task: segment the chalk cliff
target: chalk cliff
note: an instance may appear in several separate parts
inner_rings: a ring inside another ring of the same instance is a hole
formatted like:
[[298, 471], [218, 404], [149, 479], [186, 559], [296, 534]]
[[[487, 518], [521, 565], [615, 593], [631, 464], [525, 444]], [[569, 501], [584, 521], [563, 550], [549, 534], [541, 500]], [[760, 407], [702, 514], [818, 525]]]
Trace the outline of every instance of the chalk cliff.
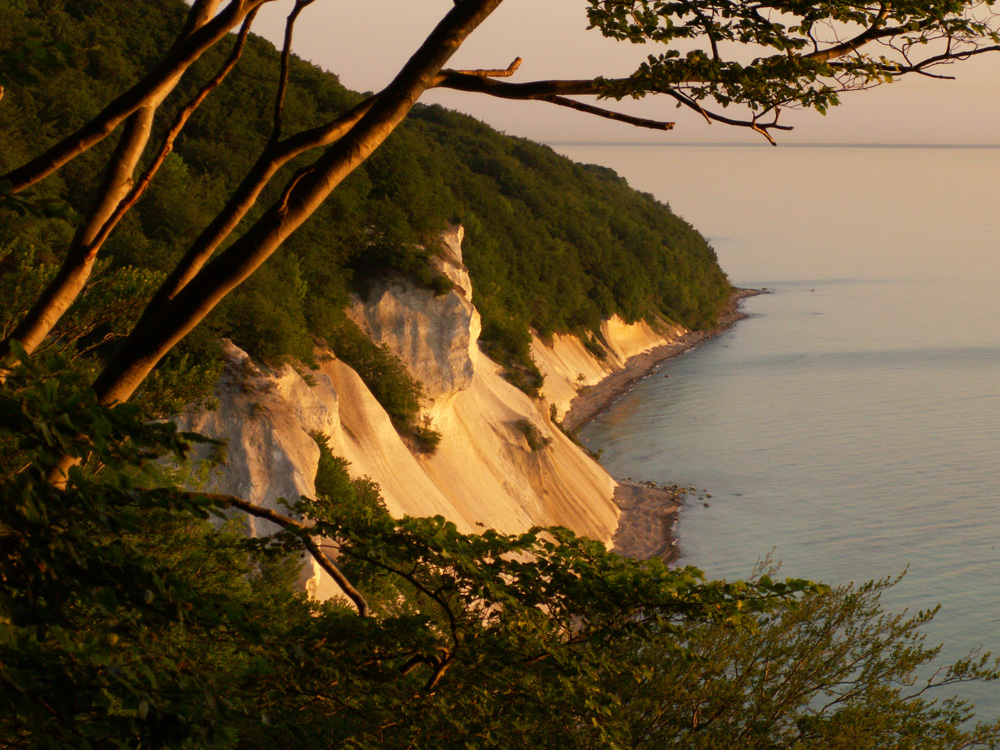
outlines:
[[664, 345], [679, 342], [689, 329], [663, 321], [656, 321], [656, 326], [644, 320], [630, 324], [615, 316], [602, 323], [596, 348], [604, 352], [603, 358], [596, 357], [577, 336], [568, 334], [555, 334], [546, 343], [534, 336], [531, 347], [532, 356], [544, 377], [542, 393], [546, 401], [554, 405], [559, 420], [566, 414], [573, 399], [582, 388], [596, 384], [615, 371], [623, 369], [630, 358]]
[[[546, 377], [542, 401], [533, 400], [503, 379], [500, 367], [478, 350], [479, 315], [472, 303], [472, 287], [461, 257], [462, 229], [457, 226], [444, 235], [444, 253], [434, 261], [456, 286], [441, 296], [396, 279], [372, 289], [367, 301], [355, 303], [349, 314], [378, 343], [388, 345], [424, 384], [429, 399], [425, 411], [443, 439], [433, 455], [413, 454], [396, 432], [390, 419], [355, 372], [328, 353], [319, 353], [319, 370], [303, 373], [288, 365], [275, 369], [259, 365], [232, 344], [227, 345], [228, 367], [216, 390], [218, 408], [210, 412], [189, 411], [183, 418], [183, 427], [227, 442], [227, 462], [208, 479], [210, 490], [235, 494], [270, 508], [279, 499], [311, 494], [320, 452], [309, 433], [324, 432], [334, 454], [350, 460], [352, 476], [368, 476], [379, 484], [388, 509], [395, 515], [443, 515], [468, 532], [484, 526], [511, 533], [539, 525], [561, 525], [609, 544], [620, 514], [613, 500], [616, 482], [550, 421], [550, 403], [562, 415], [578, 387], [598, 381], [632, 355], [672, 340], [680, 331], [610, 320], [601, 328], [608, 355], [600, 361], [574, 336], [555, 336], [549, 344], [535, 340], [532, 353]], [[304, 570], [302, 584], [320, 598], [332, 594], [332, 584], [315, 569]], [[528, 440], [529, 423], [534, 429], [534, 449]], [[254, 532], [266, 531], [255, 521]]]

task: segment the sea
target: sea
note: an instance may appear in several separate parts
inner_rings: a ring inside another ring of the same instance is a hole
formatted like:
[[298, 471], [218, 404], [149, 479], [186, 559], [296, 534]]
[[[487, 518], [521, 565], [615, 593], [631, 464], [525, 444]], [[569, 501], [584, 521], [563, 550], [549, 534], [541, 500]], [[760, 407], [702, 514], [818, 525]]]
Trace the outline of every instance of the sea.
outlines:
[[[943, 643], [941, 664], [977, 649], [1000, 650], [1000, 147], [552, 144], [575, 161], [611, 166], [634, 186], [657, 197], [708, 237], [733, 285], [766, 290], [742, 303], [749, 317], [724, 334], [665, 364], [584, 429], [582, 438], [614, 476], [691, 487], [676, 527], [681, 564], [697, 566], [710, 578], [743, 579], [767, 556], [781, 563], [781, 574], [835, 584], [906, 575], [882, 599], [891, 612], [942, 609], [926, 631], [930, 643]], [[980, 719], [1000, 717], [1000, 683], [961, 686], [954, 692], [976, 703]]]

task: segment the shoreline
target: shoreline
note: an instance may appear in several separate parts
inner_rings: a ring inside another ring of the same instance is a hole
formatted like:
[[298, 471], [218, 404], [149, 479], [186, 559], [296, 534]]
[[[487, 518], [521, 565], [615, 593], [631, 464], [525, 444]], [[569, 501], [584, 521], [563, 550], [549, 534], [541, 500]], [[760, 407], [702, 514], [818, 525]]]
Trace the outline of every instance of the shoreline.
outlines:
[[660, 364], [692, 349], [702, 342], [720, 335], [749, 315], [739, 309], [740, 302], [747, 298], [768, 293], [764, 290], [736, 288], [731, 296], [715, 327], [706, 331], [690, 331], [675, 342], [659, 346], [630, 358], [622, 369], [612, 373], [596, 384], [585, 388], [573, 399], [561, 423], [565, 429], [575, 433], [609, 408], [638, 382], [651, 374]]
[[615, 489], [613, 500], [621, 512], [619, 523], [614, 535], [612, 551], [622, 556], [638, 560], [647, 560], [655, 557], [667, 564], [674, 563], [681, 554], [677, 544], [678, 537], [674, 532], [678, 519], [678, 513], [686, 493], [677, 486], [661, 486], [651, 482], [638, 482], [630, 480], [616, 480], [619, 484]]
[[[614, 552], [640, 561], [655, 557], [668, 564], [676, 561], [680, 554], [674, 531], [685, 493], [680, 487], [613, 477], [617, 483], [613, 498], [621, 513], [614, 539]], [[738, 308], [743, 299], [767, 293], [763, 290], [737, 288], [720, 316], [718, 325], [707, 331], [690, 332], [675, 342], [663, 345], [629, 359], [623, 368], [583, 391], [572, 402], [561, 424], [573, 434], [608, 409], [639, 381], [648, 376], [661, 364], [728, 330], [749, 315]]]

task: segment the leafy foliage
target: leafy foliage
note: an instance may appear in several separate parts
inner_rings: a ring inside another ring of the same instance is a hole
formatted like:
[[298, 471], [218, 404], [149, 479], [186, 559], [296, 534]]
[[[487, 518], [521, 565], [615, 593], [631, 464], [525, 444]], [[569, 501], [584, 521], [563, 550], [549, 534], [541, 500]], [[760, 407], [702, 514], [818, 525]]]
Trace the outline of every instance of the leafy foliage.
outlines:
[[931, 701], [933, 689], [978, 679], [997, 680], [997, 664], [988, 654], [974, 655], [939, 672], [928, 668], [941, 650], [925, 646], [921, 628], [933, 618], [936, 610], [911, 616], [887, 614], [880, 605], [880, 595], [896, 581], [885, 580], [857, 586], [845, 585], [819, 596], [806, 596], [797, 607], [777, 610], [757, 619], [755, 629], [721, 628], [712, 623], [698, 623], [684, 633], [688, 659], [674, 660], [664, 653], [645, 682], [619, 685], [630, 708], [625, 718], [632, 747], [702, 749], [723, 747], [866, 748], [885, 750], [900, 748], [949, 748], [978, 745], [996, 746], [998, 725], [973, 726], [971, 705], [959, 700]]
[[423, 386], [412, 377], [400, 358], [394, 354], [384, 345], [379, 346], [372, 342], [356, 324], [342, 315], [338, 315], [336, 324], [331, 326], [330, 342], [335, 354], [355, 371], [389, 415], [398, 430], [416, 441], [418, 448], [432, 452], [442, 437], [420, 418], [420, 410], [424, 395]]
[[[166, 451], [182, 452], [187, 442], [168, 424], [142, 424], [138, 407], [125, 405], [111, 410], [99, 408], [76, 377], [55, 376], [26, 361], [7, 378], [0, 402], [0, 439], [4, 448], [0, 514], [0, 661], [0, 747], [74, 747], [121, 746], [134, 736], [154, 737], [158, 746], [172, 746], [186, 736], [208, 741], [212, 735], [206, 719], [213, 701], [196, 668], [218, 658], [218, 667], [226, 668], [227, 628], [249, 612], [238, 613], [238, 597], [226, 598], [242, 589], [237, 545], [228, 544], [236, 539], [190, 526], [206, 516], [210, 504], [165, 490], [141, 489], [141, 472], [135, 468]], [[47, 480], [47, 473], [66, 455], [96, 454], [105, 467], [99, 478], [72, 469], [72, 491], [61, 492]], [[213, 651], [203, 634], [218, 626], [218, 651]]]
[[[215, 310], [192, 356], [206, 357], [206, 339], [226, 336], [256, 357], [309, 360], [317, 337], [331, 341], [344, 332], [339, 315], [350, 294], [375, 274], [402, 273], [440, 294], [448, 289], [447, 281], [427, 264], [441, 230], [456, 217], [468, 227], [466, 256], [484, 326], [483, 345], [505, 365], [512, 380], [531, 393], [541, 381], [527, 348], [529, 326], [543, 333], [595, 329], [602, 318], [617, 313], [630, 321], [658, 313], [695, 327], [711, 324], [730, 288], [705, 240], [651, 197], [636, 193], [608, 169], [576, 166], [548, 148], [502, 135], [467, 117], [436, 107], [421, 107], [285, 244], [282, 250]], [[28, 29], [40, 49], [73, 48], [60, 65], [10, 87], [0, 105], [0, 173], [6, 172], [96, 112], [116, 91], [133, 82], [164, 49], [183, 20], [184, 4], [178, 0], [88, 2], [84, 0], [20, 0], [0, 6], [0, 48], [17, 49]], [[270, 44], [252, 36], [238, 67], [196, 113], [146, 195], [112, 235], [102, 252], [110, 258], [109, 272], [166, 273], [247, 172], [270, 131], [278, 56]], [[0, 249], [16, 244], [46, 267], [57, 262], [73, 231], [68, 221], [25, 206], [60, 206], [85, 215], [103, 161], [114, 144], [106, 142], [28, 192], [0, 199]], [[294, 59], [284, 116], [286, 133], [327, 122], [359, 99], [332, 76]], [[214, 72], [228, 53], [228, 41], [204, 56], [168, 100], [156, 128]], [[276, 198], [280, 176], [260, 199], [261, 208]], [[247, 225], [260, 216], [260, 206], [247, 217]], [[286, 175], [303, 165], [293, 160]], [[18, 273], [0, 266], [0, 275]]]
[[551, 438], [544, 438], [532, 422], [526, 419], [522, 419], [515, 422], [514, 426], [524, 437], [528, 444], [529, 448], [533, 453], [541, 450], [551, 443]]
[[[322, 448], [316, 499], [293, 504], [306, 522], [260, 539], [246, 539], [236, 521], [218, 527], [205, 521], [228, 505], [229, 499], [183, 491], [165, 480], [161, 457], [183, 455], [194, 436], [178, 434], [170, 423], [148, 423], [137, 406], [98, 407], [66, 363], [36, 358], [12, 368], [0, 389], [0, 580], [0, 748], [164, 747], [435, 748], [707, 748], [730, 747], [997, 748], [1000, 725], [970, 726], [968, 706], [913, 689], [914, 671], [937, 657], [918, 632], [934, 613], [907, 618], [884, 613], [877, 600], [886, 582], [836, 589], [763, 575], [750, 582], [709, 582], [696, 570], [625, 560], [561, 528], [535, 529], [519, 535], [464, 535], [443, 518], [395, 520], [386, 511], [375, 484], [348, 476], [346, 463]], [[320, 542], [370, 601], [371, 615], [364, 618], [340, 602], [312, 603], [291, 587], [307, 537]], [[97, 472], [73, 469], [66, 490], [56, 490], [46, 477], [65, 452], [90, 455]], [[997, 678], [995, 666], [984, 657], [956, 663], [938, 683]]]
[[[742, 104], [757, 114], [785, 106], [808, 107], [822, 112], [839, 103], [841, 92], [869, 87], [909, 72], [920, 72], [983, 48], [987, 44], [1000, 42], [994, 17], [978, 11], [994, 2], [976, 3], [920, 1], [888, 5], [878, 2], [847, 2], [805, 3], [784, 1], [753, 4], [716, 0], [665, 3], [661, 0], [587, 0], [589, 22], [607, 37], [619, 40], [668, 46], [667, 51], [650, 55], [628, 79], [605, 81], [605, 94], [617, 98], [672, 91], [686, 102], [700, 103], [711, 99], [725, 107]], [[748, 59], [747, 51], [760, 56]]]

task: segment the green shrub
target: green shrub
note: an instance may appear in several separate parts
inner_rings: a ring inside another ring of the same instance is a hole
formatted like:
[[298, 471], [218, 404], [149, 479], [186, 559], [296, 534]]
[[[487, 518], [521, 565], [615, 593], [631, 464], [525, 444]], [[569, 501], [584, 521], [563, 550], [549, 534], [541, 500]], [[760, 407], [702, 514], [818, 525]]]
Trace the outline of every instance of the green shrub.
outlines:
[[359, 376], [393, 420], [398, 429], [407, 428], [415, 422], [419, 413], [423, 391], [422, 385], [410, 375], [402, 361], [385, 346], [378, 346], [352, 321], [343, 316], [327, 334], [327, 341], [336, 356], [357, 372]]
[[418, 423], [411, 426], [408, 431], [414, 440], [416, 449], [422, 453], [434, 453], [438, 447], [442, 439], [442, 434], [431, 426], [430, 419], [426, 414]]
[[552, 442], [551, 438], [543, 437], [533, 423], [526, 419], [522, 419], [515, 422], [514, 426], [525, 438], [532, 452], [536, 452], [541, 450], [548, 446]]
[[604, 361], [608, 355], [607, 349], [597, 340], [596, 335], [588, 334], [581, 337], [583, 343], [588, 352], [589, 352], [600, 361]]
[[441, 434], [431, 427], [427, 418], [421, 418], [420, 411], [424, 395], [422, 384], [411, 376], [402, 360], [384, 345], [378, 346], [352, 321], [342, 315], [330, 329], [328, 343], [338, 358], [354, 369], [391, 418], [398, 432], [409, 440], [412, 447], [420, 453], [434, 453], [441, 439]]
[[488, 319], [483, 315], [483, 329], [479, 343], [482, 351], [504, 367], [503, 377], [531, 397], [538, 397], [544, 377], [531, 357], [530, 352], [531, 335], [527, 328], [522, 328], [513, 320]]

